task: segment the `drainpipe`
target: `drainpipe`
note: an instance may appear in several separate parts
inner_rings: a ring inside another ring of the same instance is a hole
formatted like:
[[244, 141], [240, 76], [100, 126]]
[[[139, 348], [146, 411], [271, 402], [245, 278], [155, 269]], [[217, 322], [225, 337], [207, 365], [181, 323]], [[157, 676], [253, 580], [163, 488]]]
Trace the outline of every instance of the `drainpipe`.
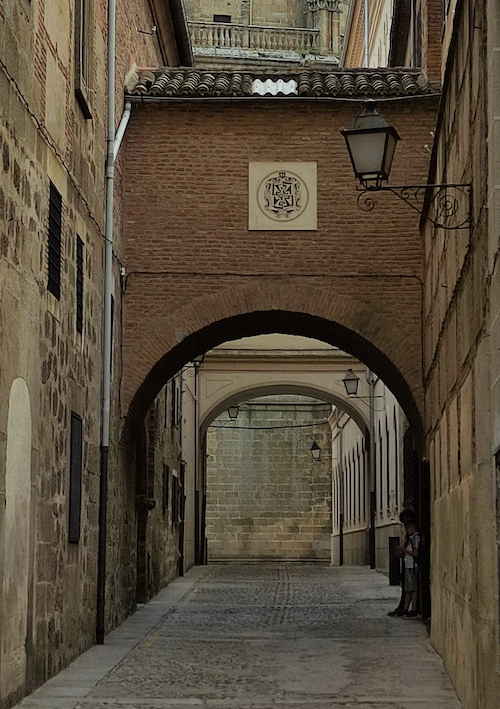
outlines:
[[339, 431], [339, 459], [340, 463], [339, 470], [340, 475], [339, 496], [339, 565], [343, 567], [344, 561], [344, 520], [345, 510], [344, 497], [345, 493], [344, 466], [344, 433], [343, 435], [344, 426], [337, 422], [337, 426]]
[[111, 369], [112, 354], [111, 349], [112, 339], [113, 229], [114, 189], [114, 169], [116, 158], [131, 113], [131, 103], [127, 102], [118, 128], [115, 134], [115, 70], [116, 30], [116, 0], [108, 0], [108, 127], [106, 173], [105, 244], [103, 339], [102, 427], [101, 432], [100, 481], [99, 514], [98, 558], [96, 624], [96, 644], [104, 644], [105, 625], [106, 557], [108, 468], [109, 453], [110, 423]]
[[371, 371], [367, 368], [366, 373], [366, 377], [369, 388], [369, 406], [370, 412], [369, 431], [370, 435], [369, 448], [369, 484], [370, 488], [369, 499], [369, 513], [370, 517], [369, 524], [369, 549], [370, 569], [376, 569], [376, 472], [375, 449], [375, 421], [374, 398], [375, 380]]

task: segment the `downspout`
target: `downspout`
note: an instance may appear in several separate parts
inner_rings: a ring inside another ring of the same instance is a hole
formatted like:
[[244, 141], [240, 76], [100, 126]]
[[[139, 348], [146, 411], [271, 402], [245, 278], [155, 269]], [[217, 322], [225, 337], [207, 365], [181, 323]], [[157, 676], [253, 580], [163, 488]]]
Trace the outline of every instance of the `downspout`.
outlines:
[[370, 416], [369, 431], [370, 435], [369, 446], [369, 489], [369, 552], [370, 568], [375, 570], [376, 566], [376, 481], [375, 440], [375, 417], [374, 402], [375, 380], [371, 371], [368, 367], [366, 370], [366, 377], [369, 388], [369, 400]]
[[100, 475], [98, 557], [96, 624], [96, 644], [104, 644], [105, 625], [106, 557], [107, 517], [108, 468], [110, 429], [111, 368], [112, 356], [111, 347], [112, 341], [113, 227], [114, 195], [114, 170], [116, 158], [131, 113], [131, 103], [127, 102], [118, 128], [115, 134], [115, 88], [116, 28], [116, 0], [108, 0], [108, 129], [106, 171], [105, 244], [103, 336], [103, 367]]
[[339, 431], [339, 459], [340, 463], [339, 470], [340, 475], [339, 496], [339, 565], [343, 567], [344, 561], [344, 526], [345, 504], [344, 497], [345, 493], [344, 466], [344, 425], [342, 425], [337, 422], [337, 427]]

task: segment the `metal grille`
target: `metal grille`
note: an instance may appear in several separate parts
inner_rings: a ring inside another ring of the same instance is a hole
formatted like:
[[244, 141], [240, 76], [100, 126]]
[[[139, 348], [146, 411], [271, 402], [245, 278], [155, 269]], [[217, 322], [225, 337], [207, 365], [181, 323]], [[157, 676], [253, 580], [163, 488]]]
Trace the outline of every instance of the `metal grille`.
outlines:
[[83, 308], [84, 286], [84, 246], [83, 241], [77, 234], [76, 253], [76, 326], [77, 332], [81, 334], [83, 331]]
[[62, 197], [52, 183], [50, 183], [49, 210], [48, 249], [48, 289], [59, 301], [60, 297], [61, 275], [61, 244], [62, 222]]

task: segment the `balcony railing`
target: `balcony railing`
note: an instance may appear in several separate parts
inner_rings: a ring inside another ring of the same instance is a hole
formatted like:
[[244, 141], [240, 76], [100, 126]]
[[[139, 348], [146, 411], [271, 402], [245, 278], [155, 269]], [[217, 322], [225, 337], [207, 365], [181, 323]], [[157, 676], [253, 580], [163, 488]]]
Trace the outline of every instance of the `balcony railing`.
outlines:
[[199, 22], [193, 21], [189, 23], [193, 48], [210, 48], [227, 49], [236, 48], [266, 51], [294, 51], [300, 53], [316, 53], [319, 48], [319, 29], [269, 27], [227, 23]]

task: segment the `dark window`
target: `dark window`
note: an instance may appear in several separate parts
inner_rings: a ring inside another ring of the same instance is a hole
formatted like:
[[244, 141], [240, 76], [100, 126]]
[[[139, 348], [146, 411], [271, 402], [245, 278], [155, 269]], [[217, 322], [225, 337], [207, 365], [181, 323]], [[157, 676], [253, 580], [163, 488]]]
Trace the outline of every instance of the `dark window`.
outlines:
[[394, 409], [393, 422], [395, 449], [395, 506], [397, 511], [399, 507], [399, 451], [398, 428], [396, 413]]
[[216, 23], [231, 23], [231, 16], [228, 15], [216, 14], [213, 17], [213, 21]]
[[83, 309], [84, 287], [84, 245], [82, 240], [77, 234], [76, 251], [76, 326], [77, 332], [81, 334], [83, 331]]
[[91, 77], [92, 35], [92, 0], [75, 0], [75, 95], [86, 119], [92, 118], [89, 101]]
[[172, 475], [172, 517], [171, 522], [173, 527], [179, 523], [180, 501], [180, 488], [178, 476]]
[[60, 297], [61, 275], [61, 245], [62, 223], [62, 197], [52, 183], [50, 183], [49, 208], [48, 250], [48, 289], [59, 301]]
[[170, 473], [170, 469], [168, 465], [163, 465], [163, 492], [162, 496], [163, 506], [164, 513], [167, 510], [169, 502]]
[[82, 436], [83, 430], [81, 417], [72, 411], [71, 416], [70, 449], [70, 468], [69, 491], [69, 543], [78, 543], [80, 536], [81, 510], [82, 470]]
[[413, 49], [412, 66], [417, 67], [421, 67], [422, 63], [422, 27], [421, 14], [420, 10], [414, 14], [413, 35]]
[[367, 494], [366, 477], [366, 460], [367, 454], [364, 445], [363, 441], [362, 448], [362, 476], [363, 486], [362, 509], [362, 516], [364, 520], [366, 517], [366, 503], [367, 499], [366, 498]]
[[180, 397], [180, 391], [174, 378], [171, 382], [171, 423], [172, 427], [176, 427], [179, 425], [181, 417], [180, 404], [181, 404]]
[[386, 498], [387, 512], [390, 513], [391, 503], [391, 486], [390, 451], [390, 439], [387, 416], [386, 418], [386, 427], [385, 431], [386, 439]]
[[377, 474], [377, 481], [379, 485], [379, 511], [381, 517], [383, 514], [383, 487], [382, 483], [383, 479], [383, 452], [382, 435], [380, 422], [379, 421], [378, 440], [378, 454], [379, 462]]

